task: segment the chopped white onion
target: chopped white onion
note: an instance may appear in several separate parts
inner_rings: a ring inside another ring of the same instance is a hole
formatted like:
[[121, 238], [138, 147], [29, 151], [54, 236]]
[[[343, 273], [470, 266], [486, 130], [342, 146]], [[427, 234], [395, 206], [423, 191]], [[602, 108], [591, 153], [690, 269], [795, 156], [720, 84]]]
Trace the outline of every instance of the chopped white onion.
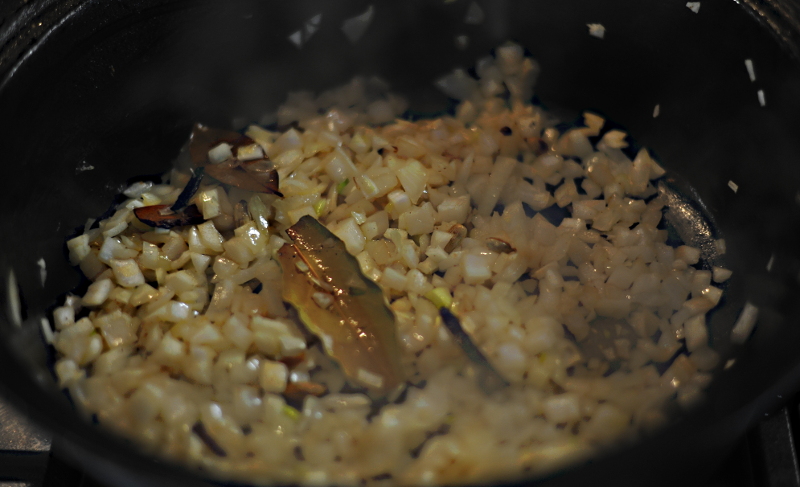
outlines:
[[366, 11], [360, 14], [343, 21], [341, 28], [348, 40], [355, 45], [365, 33], [371, 22], [374, 13], [374, 9], [373, 5], [369, 5]]
[[110, 279], [102, 279], [90, 284], [80, 303], [84, 306], [91, 307], [100, 306], [107, 298], [114, 286]]
[[731, 270], [716, 266], [714, 266], [712, 270], [713, 274], [713, 280], [718, 283], [724, 282], [730, 278], [732, 274]]
[[233, 158], [232, 146], [229, 144], [223, 142], [212, 148], [208, 152], [208, 157], [210, 162], [214, 164], [218, 164], [226, 160]]
[[483, 11], [477, 3], [478, 2], [472, 1], [469, 5], [466, 12], [464, 20], [464, 24], [475, 25], [479, 25], [484, 21], [485, 15]]
[[471, 95], [478, 90], [478, 82], [463, 69], [456, 69], [451, 73], [441, 78], [435, 82], [436, 87], [448, 96], [457, 100], [464, 100], [470, 98]]
[[382, 387], [383, 383], [383, 377], [380, 375], [371, 372], [364, 369], [358, 369], [357, 375], [357, 379], [361, 382], [369, 386], [374, 387]]
[[287, 366], [281, 362], [277, 362], [266, 360], [261, 362], [261, 367], [259, 377], [259, 384], [266, 392], [279, 393], [284, 391], [287, 385], [289, 376]]
[[587, 25], [589, 29], [589, 34], [597, 38], [602, 39], [604, 38], [605, 31], [605, 27], [601, 24], [597, 23], [591, 23]]
[[750, 58], [745, 60], [745, 64], [748, 74], [749, 78], [751, 82], [755, 82], [756, 78], [753, 62]]
[[249, 145], [237, 147], [236, 158], [241, 161], [246, 161], [257, 160], [263, 158], [264, 154], [263, 150], [260, 145], [254, 143]]
[[147, 181], [140, 181], [132, 184], [127, 188], [122, 193], [129, 198], [138, 198], [144, 193], [150, 190], [153, 186], [153, 182]]
[[745, 304], [731, 332], [731, 341], [738, 344], [743, 344], [750, 335], [757, 321], [758, 315], [758, 308], [748, 301]]
[[39, 274], [41, 285], [44, 287], [47, 275], [46, 264], [45, 259], [41, 258], [37, 260], [37, 264], [39, 268]]

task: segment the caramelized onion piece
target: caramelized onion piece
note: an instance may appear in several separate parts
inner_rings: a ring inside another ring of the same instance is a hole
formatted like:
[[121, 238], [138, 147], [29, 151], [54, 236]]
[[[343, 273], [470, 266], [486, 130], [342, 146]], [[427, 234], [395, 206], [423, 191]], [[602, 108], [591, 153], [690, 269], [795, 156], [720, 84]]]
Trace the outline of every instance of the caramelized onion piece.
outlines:
[[465, 226], [461, 224], [455, 224], [450, 228], [448, 232], [453, 236], [447, 244], [444, 249], [445, 252], [450, 253], [454, 251], [461, 243], [466, 236], [467, 236], [468, 232]]
[[288, 399], [296, 401], [302, 401], [307, 396], [312, 395], [318, 397], [327, 393], [327, 386], [318, 383], [303, 381], [299, 381], [297, 382], [289, 382], [284, 392], [284, 394]]
[[[238, 160], [235, 156], [237, 148], [255, 143], [250, 138], [231, 131], [210, 128], [197, 123], [193, 129], [189, 146], [190, 157], [195, 166], [205, 169], [205, 173], [224, 183], [251, 191], [278, 195], [282, 196], [279, 190], [279, 180], [277, 171], [271, 161], [265, 158], [245, 161]], [[208, 158], [208, 151], [223, 142], [230, 144], [233, 148], [234, 158], [215, 164], [211, 163]]]
[[142, 207], [134, 209], [134, 213], [137, 218], [148, 226], [160, 228], [172, 228], [178, 226], [202, 224], [205, 220], [202, 214], [195, 204], [186, 207], [179, 211], [173, 211], [169, 205], [154, 205]]
[[[343, 242], [315, 219], [305, 215], [299, 222], [286, 231], [292, 242], [284, 245], [278, 252], [278, 258], [283, 270], [283, 299], [295, 307], [306, 327], [320, 338], [327, 353], [338, 362], [350, 380], [379, 395], [388, 394], [404, 383], [394, 315], [388, 307], [380, 287], [362, 274], [357, 260], [348, 253]], [[323, 308], [313, 296], [321, 292], [317, 283], [323, 283], [331, 289], [332, 302]]]
[[488, 237], [486, 241], [487, 248], [492, 251], [499, 253], [512, 253], [516, 251], [516, 250], [511, 244], [504, 240], [498, 238], [492, 237]]

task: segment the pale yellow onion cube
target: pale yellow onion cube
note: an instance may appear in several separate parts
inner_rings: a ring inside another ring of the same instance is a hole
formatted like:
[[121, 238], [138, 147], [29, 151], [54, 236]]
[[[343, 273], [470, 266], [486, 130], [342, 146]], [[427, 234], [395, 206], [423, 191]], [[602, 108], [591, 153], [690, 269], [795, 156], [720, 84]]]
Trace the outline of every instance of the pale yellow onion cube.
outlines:
[[401, 291], [405, 289], [406, 283], [406, 275], [391, 267], [386, 267], [383, 271], [380, 282], [380, 284], [390, 289]]
[[200, 273], [204, 272], [208, 266], [211, 260], [210, 256], [202, 254], [195, 252], [189, 251], [190, 259], [191, 257], [192, 264], [196, 271]]
[[680, 245], [675, 251], [675, 258], [680, 259], [690, 265], [698, 264], [701, 254], [699, 249], [685, 245]]
[[421, 196], [426, 187], [428, 175], [426, 170], [418, 160], [414, 159], [410, 159], [406, 161], [397, 161], [395, 171], [395, 173], [409, 199], [412, 204], [416, 204]]
[[182, 363], [184, 372], [189, 379], [201, 384], [211, 385], [213, 379], [213, 360], [216, 354], [214, 350], [209, 347], [201, 346], [190, 346], [188, 355], [182, 358]]
[[144, 277], [136, 261], [132, 259], [112, 259], [109, 263], [114, 275], [116, 282], [120, 285], [129, 288], [134, 288], [145, 283]]
[[323, 161], [326, 172], [334, 183], [338, 184], [358, 174], [358, 171], [350, 158], [343, 152], [337, 148], [328, 155]]
[[153, 299], [158, 295], [158, 291], [147, 283], [141, 285], [134, 289], [129, 300], [129, 304], [133, 306], [140, 306], [149, 302]]
[[114, 301], [122, 305], [129, 304], [130, 299], [132, 295], [132, 290], [120, 287], [116, 287], [109, 293], [108, 300]]
[[188, 319], [191, 315], [191, 309], [188, 304], [177, 301], [168, 301], [168, 302], [147, 315], [147, 319], [160, 319], [167, 322], [176, 323]]
[[211, 323], [207, 321], [203, 321], [188, 342], [193, 346], [204, 345], [213, 346], [222, 340], [223, 336], [217, 328]]
[[701, 294], [712, 302], [715, 307], [720, 302], [723, 292], [720, 288], [713, 286], [709, 286], [702, 290]]
[[409, 235], [414, 236], [432, 233], [437, 217], [436, 211], [430, 203], [427, 202], [422, 205], [411, 209], [403, 213], [399, 216], [398, 227], [407, 231]]
[[81, 304], [88, 307], [94, 307], [103, 304], [109, 295], [114, 286], [113, 282], [109, 279], [101, 279], [103, 280], [96, 281], [90, 284], [82, 299]]
[[599, 135], [602, 128], [605, 123], [605, 119], [593, 113], [589, 112], [583, 112], [584, 121], [586, 128], [582, 131], [586, 136], [590, 137]]
[[80, 381], [85, 377], [85, 371], [79, 367], [75, 361], [67, 358], [62, 358], [56, 362], [55, 367], [56, 376], [57, 376], [60, 387], [67, 387]]
[[293, 128], [291, 128], [279, 135], [268, 153], [269, 157], [272, 158], [285, 151], [302, 148], [303, 144], [302, 134]]
[[56, 330], [61, 330], [75, 323], [75, 311], [73, 307], [67, 305], [58, 307], [53, 310], [53, 315], [54, 323]]
[[694, 352], [697, 350], [708, 346], [708, 333], [705, 316], [701, 314], [693, 317], [684, 322], [684, 327], [686, 338], [686, 344], [687, 348], [690, 352]]
[[229, 159], [233, 158], [232, 147], [228, 144], [223, 142], [211, 148], [208, 152], [208, 157], [209, 161], [213, 164], [217, 164]]
[[86, 234], [82, 234], [67, 241], [67, 247], [69, 251], [69, 260], [72, 265], [76, 265], [82, 261], [85, 257], [91, 253], [91, 249], [89, 246], [89, 236]]
[[160, 250], [157, 245], [146, 241], [142, 243], [142, 251], [138, 258], [138, 261], [141, 266], [146, 269], [156, 269], [161, 267], [160, 256]]
[[288, 369], [284, 363], [266, 360], [261, 363], [261, 368], [259, 374], [259, 385], [267, 392], [279, 393], [285, 391], [288, 381]]
[[264, 153], [262, 148], [257, 144], [248, 144], [250, 145], [240, 146], [237, 149], [236, 158], [241, 161], [249, 161], [256, 160], [260, 159], [264, 157]]
[[133, 343], [137, 340], [136, 327], [138, 324], [133, 321], [131, 317], [120, 310], [117, 310], [112, 313], [94, 318], [94, 326], [99, 329], [108, 346], [112, 348]]
[[253, 247], [247, 243], [246, 240], [239, 236], [235, 236], [223, 242], [224, 255], [242, 267], [245, 267], [256, 257], [251, 249]]
[[191, 290], [197, 287], [199, 283], [193, 274], [185, 270], [182, 270], [168, 274], [165, 285], [177, 293]]
[[[223, 249], [222, 244], [224, 239], [210, 220], [197, 226], [198, 238], [202, 248], [210, 251], [214, 253], [222, 253]], [[190, 238], [190, 250], [192, 250], [192, 242]], [[196, 251], [200, 253], [208, 253], [200, 250]]]
[[204, 219], [209, 220], [218, 216], [221, 214], [219, 196], [218, 194], [219, 188], [211, 188], [199, 192], [195, 197], [195, 199]]
[[545, 416], [551, 421], [555, 423], [568, 423], [579, 419], [582, 415], [579, 397], [571, 392], [552, 396], [546, 399], [543, 406]]
[[253, 332], [251, 332], [244, 321], [236, 315], [231, 315], [222, 326], [222, 334], [236, 346], [243, 350], [247, 350], [253, 342]]
[[488, 255], [474, 254], [465, 254], [461, 261], [461, 267], [463, 274], [464, 281], [468, 284], [479, 284], [491, 278], [492, 277], [491, 266], [491, 259]]
[[288, 326], [283, 322], [259, 316], [253, 316], [250, 323], [250, 328], [253, 333], [253, 341], [257, 349], [269, 357], [278, 357], [281, 353], [281, 347], [280, 338], [283, 336], [291, 336]]
[[257, 125], [251, 125], [246, 129], [245, 134], [257, 143], [265, 150], [275, 141], [279, 134], [267, 130]]
[[713, 274], [713, 280], [718, 283], [722, 283], [728, 280], [732, 276], [732, 271], [718, 266], [714, 266], [712, 270]]
[[306, 350], [306, 342], [301, 338], [290, 335], [282, 335], [279, 337], [280, 351], [281, 356], [286, 357], [291, 357], [296, 356]]
[[343, 241], [349, 253], [356, 255], [364, 249], [366, 242], [366, 238], [354, 218], [350, 217], [340, 223], [332, 232]]

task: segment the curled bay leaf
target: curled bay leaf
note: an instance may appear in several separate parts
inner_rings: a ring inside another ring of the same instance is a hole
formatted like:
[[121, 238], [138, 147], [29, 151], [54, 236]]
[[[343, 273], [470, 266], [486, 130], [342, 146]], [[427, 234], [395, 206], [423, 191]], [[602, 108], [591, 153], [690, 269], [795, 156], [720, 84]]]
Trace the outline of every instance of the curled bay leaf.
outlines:
[[282, 193], [278, 190], [279, 180], [277, 172], [269, 161], [262, 159], [262, 160], [242, 162], [235, 160], [229, 160], [218, 164], [206, 166], [206, 170], [207, 174], [224, 183], [251, 191], [278, 195], [282, 197]]
[[299, 222], [286, 231], [293, 242], [284, 245], [278, 252], [278, 259], [283, 270], [283, 298], [295, 308], [306, 327], [320, 338], [327, 353], [338, 362], [349, 379], [377, 394], [388, 394], [404, 382], [394, 315], [387, 305], [380, 287], [362, 274], [357, 260], [348, 253], [343, 242], [315, 219], [305, 215]]
[[[197, 123], [193, 128], [189, 148], [190, 158], [195, 166], [204, 168], [206, 174], [224, 183], [251, 191], [278, 195], [282, 196], [279, 190], [279, 180], [278, 173], [271, 161], [265, 157], [252, 160], [241, 160], [237, 158], [238, 149], [255, 143], [251, 138], [232, 131], [210, 128]], [[208, 154], [211, 149], [225, 142], [231, 146], [234, 157], [218, 163], [212, 163], [209, 159]]]
[[191, 178], [177, 198], [174, 204], [169, 208], [172, 210], [177, 212], [187, 207], [199, 188], [204, 175], [204, 169], [201, 167], [193, 170]]
[[248, 137], [233, 131], [219, 129], [208, 127], [197, 122], [193, 127], [190, 140], [189, 149], [190, 158], [195, 165], [199, 167], [210, 165], [211, 163], [208, 159], [208, 152], [214, 147], [222, 143], [226, 143], [230, 145], [234, 148], [251, 144], [255, 141]]

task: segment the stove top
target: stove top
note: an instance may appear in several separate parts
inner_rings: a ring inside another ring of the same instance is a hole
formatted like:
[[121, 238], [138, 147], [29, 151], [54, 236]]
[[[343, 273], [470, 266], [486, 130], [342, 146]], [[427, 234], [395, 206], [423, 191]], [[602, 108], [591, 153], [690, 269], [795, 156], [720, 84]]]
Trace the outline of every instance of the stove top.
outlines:
[[[768, 415], [748, 433], [736, 447], [708, 483], [708, 487], [800, 487], [800, 463], [797, 447], [800, 436], [800, 394], [783, 408]], [[16, 411], [0, 400], [0, 487], [113, 487], [99, 482], [60, 459], [58, 442], [39, 430]]]

